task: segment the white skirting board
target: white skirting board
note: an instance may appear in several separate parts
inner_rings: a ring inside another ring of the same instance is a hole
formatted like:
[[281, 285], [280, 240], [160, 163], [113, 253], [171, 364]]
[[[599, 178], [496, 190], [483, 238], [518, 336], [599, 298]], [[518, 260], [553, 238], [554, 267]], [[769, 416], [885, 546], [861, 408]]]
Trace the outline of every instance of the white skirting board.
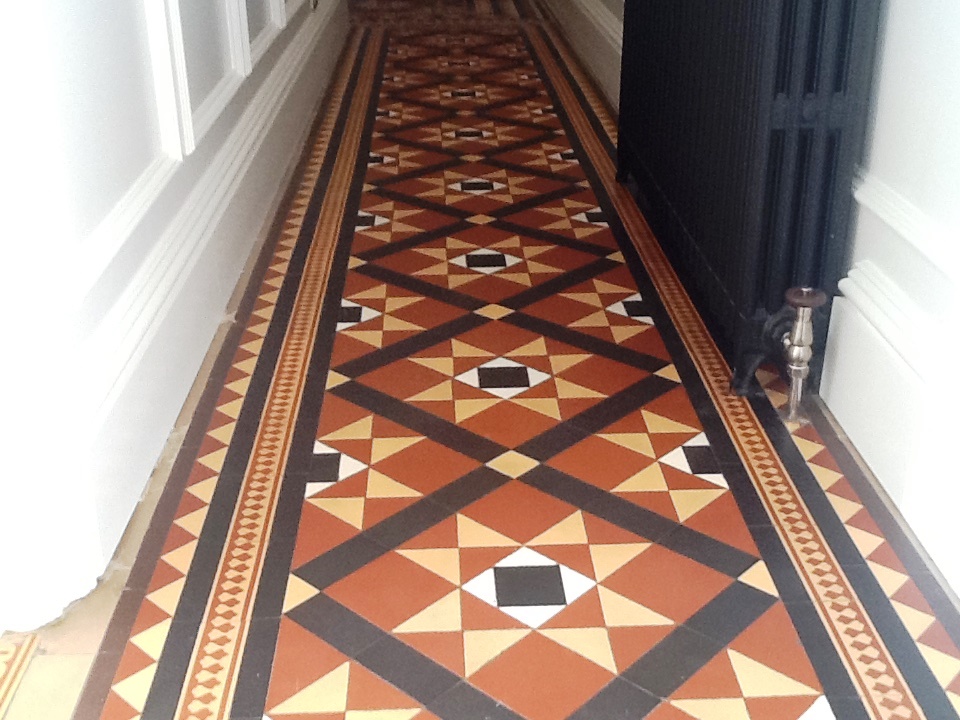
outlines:
[[71, 383], [77, 386], [73, 427], [51, 427], [52, 434], [83, 435], [81, 452], [52, 445], [33, 479], [12, 497], [19, 513], [7, 531], [23, 545], [14, 553], [0, 553], [6, 587], [17, 590], [0, 594], [0, 629], [26, 630], [55, 619], [70, 602], [90, 592], [107, 566], [168, 438], [216, 332], [225, 319], [225, 309], [251, 253], [264, 238], [281, 201], [349, 30], [346, 2], [335, 0], [306, 15], [261, 81], [236, 100], [238, 111], [226, 116], [227, 126], [210, 133], [208, 144], [177, 169], [162, 167], [164, 180], [137, 227], [128, 227], [130, 248], [149, 242], [150, 250], [132, 273], [122, 274], [125, 257], [121, 251], [105, 271], [102, 283], [122, 277], [121, 292], [104, 293], [105, 312], [95, 316], [98, 324], [73, 351]]
[[560, 27], [565, 37], [610, 104], [614, 108], [619, 107], [620, 75], [623, 27], [621, 21], [599, 0], [557, 0], [549, 4], [548, 9]]
[[823, 399], [950, 585], [960, 590], [960, 557], [956, 552], [956, 506], [960, 499], [960, 476], [951, 455], [957, 427], [958, 382], [948, 370], [960, 347], [949, 319], [956, 310], [958, 264], [947, 256], [953, 250], [940, 234], [938, 224], [881, 181], [868, 175], [858, 182], [855, 195], [860, 206], [851, 269], [839, 285], [843, 296], [834, 300], [820, 392]]

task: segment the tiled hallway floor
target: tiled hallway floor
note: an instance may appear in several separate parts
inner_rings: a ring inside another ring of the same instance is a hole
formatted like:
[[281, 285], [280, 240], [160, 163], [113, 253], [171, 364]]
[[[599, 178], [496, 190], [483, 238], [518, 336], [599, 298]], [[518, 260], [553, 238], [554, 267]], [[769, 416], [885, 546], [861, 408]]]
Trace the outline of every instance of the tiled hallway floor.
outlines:
[[960, 704], [960, 618], [870, 484], [858, 476], [824, 424], [785, 429], [769, 401], [729, 395], [729, 371], [625, 189], [614, 182], [614, 124], [555, 32], [531, 4], [496, 0], [418, 7], [402, 0], [356, 7], [357, 25], [283, 223], [249, 292], [247, 325], [219, 360], [80, 701], [77, 719], [406, 720], [434, 718], [809, 720], [869, 718], [955, 718]]

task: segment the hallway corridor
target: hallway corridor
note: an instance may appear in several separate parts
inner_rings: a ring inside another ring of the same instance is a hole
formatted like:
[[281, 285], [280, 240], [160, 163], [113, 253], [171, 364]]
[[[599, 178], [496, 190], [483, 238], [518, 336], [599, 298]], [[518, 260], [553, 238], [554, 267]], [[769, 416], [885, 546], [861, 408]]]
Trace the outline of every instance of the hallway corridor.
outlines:
[[920, 555], [816, 408], [812, 425], [785, 428], [774, 409], [784, 398], [780, 381], [766, 372], [767, 398], [730, 396], [728, 368], [626, 189], [615, 182], [616, 124], [556, 31], [531, 0], [358, 0], [354, 28], [290, 197], [241, 307], [246, 326], [222, 350], [76, 711], [75, 720], [461, 720], [476, 719], [827, 720], [956, 718], [960, 703], [960, 615]]

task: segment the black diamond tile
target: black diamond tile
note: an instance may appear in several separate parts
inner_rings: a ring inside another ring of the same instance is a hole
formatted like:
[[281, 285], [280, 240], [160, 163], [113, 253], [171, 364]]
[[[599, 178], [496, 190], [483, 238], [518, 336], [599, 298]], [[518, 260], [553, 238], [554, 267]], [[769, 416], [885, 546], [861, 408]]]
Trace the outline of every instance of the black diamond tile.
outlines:
[[363, 308], [359, 306], [341, 306], [338, 315], [338, 323], [359, 323], [362, 318], [362, 312]]
[[479, 380], [479, 386], [484, 389], [497, 388], [526, 388], [531, 386], [527, 367], [481, 367], [477, 369]]
[[721, 469], [710, 447], [706, 446], [690, 446], [683, 447], [683, 451], [693, 474], [713, 474], [720, 473]]
[[498, 607], [507, 607], [557, 605], [566, 605], [566, 600], [559, 565], [551, 566], [517, 567], [494, 567], [494, 574]]
[[466, 256], [466, 263], [469, 268], [490, 267], [498, 267], [503, 268], [507, 267], [506, 257], [502, 254], [498, 253], [471, 253]]
[[643, 308], [643, 303], [635, 300], [626, 300], [622, 302], [626, 314], [630, 317], [638, 317], [648, 314]]

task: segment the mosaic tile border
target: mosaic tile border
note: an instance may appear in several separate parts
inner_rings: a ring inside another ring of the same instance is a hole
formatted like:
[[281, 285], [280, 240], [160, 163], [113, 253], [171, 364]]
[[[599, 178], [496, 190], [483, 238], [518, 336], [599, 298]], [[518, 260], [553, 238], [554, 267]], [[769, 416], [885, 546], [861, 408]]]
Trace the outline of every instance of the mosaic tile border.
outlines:
[[[835, 432], [818, 410], [813, 408], [812, 424], [785, 423], [791, 437], [861, 555], [864, 563], [875, 578], [955, 710], [960, 714], [960, 650], [956, 638], [960, 631], [960, 617], [948, 598], [941, 597], [936, 611], [915, 578], [920, 572], [929, 575], [922, 565], [922, 560], [903, 546], [912, 542], [897, 527], [898, 522], [886, 509], [877, 507], [880, 497], [869, 503], [862, 498], [869, 482], [856, 467], [856, 462], [837, 441], [824, 440]], [[760, 369], [758, 378], [772, 406], [779, 410], [788, 404], [787, 385], [773, 369]], [[899, 535], [900, 553], [888, 538]], [[926, 584], [939, 582], [931, 576]], [[937, 594], [943, 595], [942, 589], [936, 588]], [[912, 557], [903, 558], [908, 551]]]

